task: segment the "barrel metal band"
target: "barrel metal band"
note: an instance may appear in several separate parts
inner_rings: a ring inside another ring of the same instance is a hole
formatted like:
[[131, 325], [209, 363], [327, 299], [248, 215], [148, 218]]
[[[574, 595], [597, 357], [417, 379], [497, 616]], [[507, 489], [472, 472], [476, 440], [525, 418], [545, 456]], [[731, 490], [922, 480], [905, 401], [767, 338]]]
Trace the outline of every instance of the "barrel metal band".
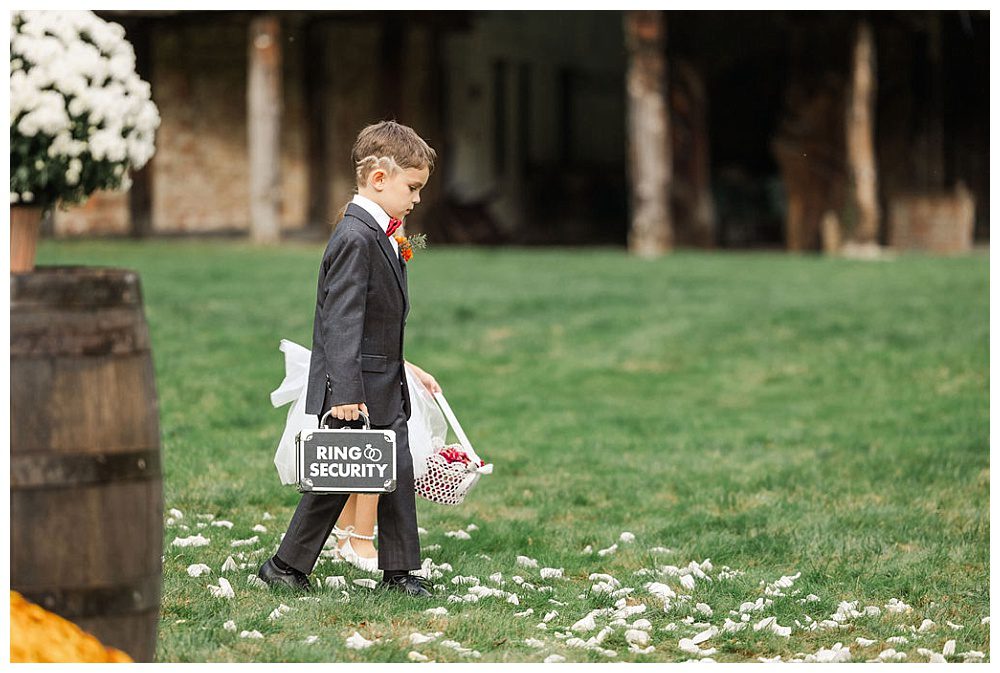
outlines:
[[149, 480], [161, 477], [160, 450], [153, 450], [103, 454], [73, 454], [50, 452], [29, 453], [21, 455], [15, 454], [11, 456], [11, 487], [24, 489], [29, 488], [62, 487], [82, 486], [136, 480]]
[[158, 573], [153, 575], [130, 582], [111, 586], [54, 588], [50, 589], [27, 589], [11, 586], [28, 600], [69, 620], [88, 617], [111, 617], [145, 612], [159, 608], [161, 577]]

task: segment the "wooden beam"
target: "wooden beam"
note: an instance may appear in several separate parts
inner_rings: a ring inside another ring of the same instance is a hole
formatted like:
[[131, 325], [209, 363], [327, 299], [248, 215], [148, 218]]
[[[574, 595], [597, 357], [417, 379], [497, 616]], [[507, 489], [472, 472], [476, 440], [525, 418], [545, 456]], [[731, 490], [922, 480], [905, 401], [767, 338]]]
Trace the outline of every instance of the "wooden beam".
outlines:
[[851, 76], [847, 99], [848, 103], [846, 115], [846, 140], [848, 176], [855, 215], [854, 225], [847, 234], [852, 242], [865, 244], [878, 243], [880, 212], [874, 138], [875, 97], [876, 85], [875, 48], [872, 27], [866, 20], [860, 20], [856, 30], [853, 51]]
[[625, 12], [625, 39], [628, 56], [626, 79], [627, 101], [628, 174], [630, 185], [631, 217], [628, 246], [631, 253], [651, 258], [669, 251], [674, 245], [670, 209], [671, 163], [669, 116], [666, 93], [665, 22], [661, 11], [635, 10]]
[[280, 132], [282, 99], [281, 74], [281, 22], [274, 14], [264, 14], [251, 19], [249, 30], [247, 102], [248, 100], [248, 138], [250, 169], [250, 237], [256, 243], [274, 243], [280, 239], [281, 176]]

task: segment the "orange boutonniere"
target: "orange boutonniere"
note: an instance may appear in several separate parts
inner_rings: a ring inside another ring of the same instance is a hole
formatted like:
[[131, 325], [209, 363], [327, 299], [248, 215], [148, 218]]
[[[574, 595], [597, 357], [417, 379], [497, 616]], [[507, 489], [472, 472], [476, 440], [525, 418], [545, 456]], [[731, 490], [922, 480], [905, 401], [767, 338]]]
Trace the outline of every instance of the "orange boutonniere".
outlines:
[[404, 262], [409, 262], [413, 255], [413, 250], [426, 248], [426, 235], [418, 233], [408, 237], [400, 234], [395, 235], [394, 238], [399, 246], [400, 252]]

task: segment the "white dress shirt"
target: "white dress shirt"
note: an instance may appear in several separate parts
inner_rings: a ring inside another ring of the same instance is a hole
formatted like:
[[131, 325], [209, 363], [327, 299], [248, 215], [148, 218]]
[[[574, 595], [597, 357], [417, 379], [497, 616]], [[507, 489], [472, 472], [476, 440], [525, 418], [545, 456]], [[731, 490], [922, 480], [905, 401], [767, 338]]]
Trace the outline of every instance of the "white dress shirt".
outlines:
[[[355, 194], [352, 199], [352, 203], [356, 204], [366, 210], [375, 220], [381, 228], [383, 233], [387, 232], [391, 217], [386, 213], [382, 207], [370, 199], [359, 194]], [[387, 236], [392, 247], [398, 257], [399, 253], [398, 244], [394, 238]]]

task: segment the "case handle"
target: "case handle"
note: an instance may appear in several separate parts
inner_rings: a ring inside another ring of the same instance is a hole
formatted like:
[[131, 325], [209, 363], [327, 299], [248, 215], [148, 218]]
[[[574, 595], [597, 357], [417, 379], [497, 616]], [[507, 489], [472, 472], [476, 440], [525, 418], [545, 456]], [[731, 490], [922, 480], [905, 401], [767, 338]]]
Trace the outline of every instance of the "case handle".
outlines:
[[[370, 430], [370, 420], [368, 415], [366, 412], [359, 410], [359, 415], [363, 418], [365, 430]], [[322, 430], [327, 419], [327, 418], [331, 416], [333, 410], [331, 408], [321, 417], [319, 426]], [[349, 429], [346, 425], [343, 429]], [[347, 422], [354, 422], [352, 421], [344, 421]]]

